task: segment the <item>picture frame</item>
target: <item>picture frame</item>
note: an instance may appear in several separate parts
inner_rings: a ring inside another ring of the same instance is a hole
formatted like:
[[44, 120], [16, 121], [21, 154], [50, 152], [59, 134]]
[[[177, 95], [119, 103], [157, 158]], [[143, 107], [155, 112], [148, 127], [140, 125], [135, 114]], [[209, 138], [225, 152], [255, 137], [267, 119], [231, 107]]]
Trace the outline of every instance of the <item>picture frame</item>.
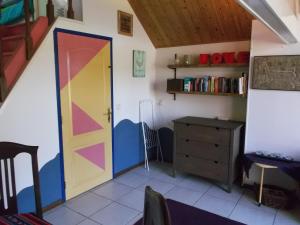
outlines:
[[146, 68], [146, 53], [145, 51], [137, 50], [133, 50], [133, 77], [145, 77]]
[[129, 13], [118, 10], [118, 33], [122, 35], [131, 36], [133, 36], [133, 15]]
[[253, 60], [253, 68], [251, 84], [251, 89], [271, 90], [294, 91], [300, 91], [300, 55], [278, 55], [274, 56], [255, 56]]

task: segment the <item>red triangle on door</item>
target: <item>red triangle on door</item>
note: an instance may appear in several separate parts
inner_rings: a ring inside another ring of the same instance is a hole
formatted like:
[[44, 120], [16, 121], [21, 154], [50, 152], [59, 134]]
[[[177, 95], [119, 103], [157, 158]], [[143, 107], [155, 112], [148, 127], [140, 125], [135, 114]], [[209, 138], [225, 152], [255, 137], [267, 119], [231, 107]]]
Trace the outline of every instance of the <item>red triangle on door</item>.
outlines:
[[105, 150], [104, 143], [99, 143], [101, 144], [98, 144], [76, 150], [76, 154], [77, 153], [92, 163], [99, 167], [103, 169], [105, 169]]
[[84, 111], [78, 106], [74, 103], [72, 101], [72, 113], [73, 131], [73, 135], [77, 135], [101, 129], [103, 129], [103, 127], [92, 118]]

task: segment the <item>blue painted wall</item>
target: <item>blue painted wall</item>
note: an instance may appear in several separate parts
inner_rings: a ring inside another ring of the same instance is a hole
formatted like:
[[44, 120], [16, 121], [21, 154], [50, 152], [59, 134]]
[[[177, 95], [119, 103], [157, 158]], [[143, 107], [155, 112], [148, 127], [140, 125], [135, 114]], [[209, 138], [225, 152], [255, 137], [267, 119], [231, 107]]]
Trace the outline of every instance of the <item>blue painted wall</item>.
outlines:
[[[114, 129], [114, 138], [113, 163], [114, 175], [140, 163], [144, 162], [145, 157], [144, 153], [143, 136], [142, 134], [141, 123], [134, 123], [127, 119], [120, 121]], [[42, 200], [42, 206], [45, 207], [55, 202], [63, 199], [62, 192], [60, 158], [58, 153], [57, 156], [42, 167], [40, 171], [41, 192]], [[159, 131], [160, 140], [165, 161], [170, 162], [172, 161], [173, 138], [173, 131], [168, 128], [160, 128]], [[18, 194], [19, 212], [32, 212], [35, 208], [33, 186], [24, 189]], [[153, 158], [156, 154], [150, 155], [149, 158]]]
[[[42, 206], [45, 207], [59, 200], [63, 199], [62, 195], [62, 191], [60, 163], [60, 158], [58, 153], [57, 156], [42, 167], [39, 173], [40, 177], [41, 192]], [[18, 193], [18, 207], [20, 212], [33, 212], [35, 209], [34, 196], [33, 185], [24, 189]]]
[[[144, 162], [145, 157], [144, 152], [143, 137], [141, 123], [134, 123], [127, 119], [126, 119], [119, 122], [117, 126], [114, 129], [114, 140], [113, 161], [114, 175], [138, 164]], [[173, 131], [168, 128], [159, 128], [159, 135], [163, 154], [165, 162], [172, 162], [173, 140]], [[149, 159], [152, 159], [156, 156], [155, 151], [150, 152]]]
[[114, 129], [114, 141], [113, 158], [113, 162], [114, 174], [138, 164], [144, 161], [145, 156], [144, 153], [143, 138], [141, 126], [141, 123], [134, 123], [127, 119], [120, 121]]

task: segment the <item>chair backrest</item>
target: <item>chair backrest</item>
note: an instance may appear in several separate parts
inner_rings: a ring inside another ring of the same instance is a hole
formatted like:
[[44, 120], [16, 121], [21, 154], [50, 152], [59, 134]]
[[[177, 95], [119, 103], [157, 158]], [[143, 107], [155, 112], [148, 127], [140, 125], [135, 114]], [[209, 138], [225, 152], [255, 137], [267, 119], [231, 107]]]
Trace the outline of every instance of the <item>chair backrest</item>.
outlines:
[[30, 154], [32, 163], [32, 169], [34, 188], [35, 199], [36, 213], [42, 219], [42, 212], [40, 192], [40, 188], [38, 166], [37, 154], [38, 146], [28, 146], [15, 143], [7, 142], [0, 142], [0, 204], [0, 215], [10, 215], [18, 213], [18, 209], [16, 189], [15, 171], [14, 164], [14, 160], [17, 155], [21, 153], [26, 153]]
[[164, 198], [161, 194], [153, 190], [152, 189], [151, 187], [147, 186], [145, 189], [145, 197], [144, 208], [143, 225], [171, 225], [170, 213], [169, 212], [168, 207]]

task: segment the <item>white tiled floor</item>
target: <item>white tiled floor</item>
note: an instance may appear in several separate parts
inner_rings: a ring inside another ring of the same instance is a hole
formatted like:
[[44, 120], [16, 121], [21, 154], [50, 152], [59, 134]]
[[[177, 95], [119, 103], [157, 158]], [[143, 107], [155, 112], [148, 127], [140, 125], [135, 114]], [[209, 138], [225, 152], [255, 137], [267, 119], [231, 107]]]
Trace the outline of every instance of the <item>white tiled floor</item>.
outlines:
[[300, 209], [299, 207], [291, 211], [276, 210], [265, 206], [258, 207], [252, 192], [243, 190], [239, 187], [235, 186], [230, 194], [226, 192], [204, 179], [183, 174], [179, 174], [174, 178], [170, 176], [172, 170], [166, 165], [152, 163], [150, 172], [146, 171], [143, 167], [138, 167], [119, 177], [71, 200], [63, 205], [48, 212], [44, 216], [46, 220], [56, 225], [133, 225], [142, 215], [143, 208], [144, 186], [149, 185], [154, 189], [162, 193], [167, 198], [173, 199], [214, 213], [223, 216], [251, 225], [300, 225]]

